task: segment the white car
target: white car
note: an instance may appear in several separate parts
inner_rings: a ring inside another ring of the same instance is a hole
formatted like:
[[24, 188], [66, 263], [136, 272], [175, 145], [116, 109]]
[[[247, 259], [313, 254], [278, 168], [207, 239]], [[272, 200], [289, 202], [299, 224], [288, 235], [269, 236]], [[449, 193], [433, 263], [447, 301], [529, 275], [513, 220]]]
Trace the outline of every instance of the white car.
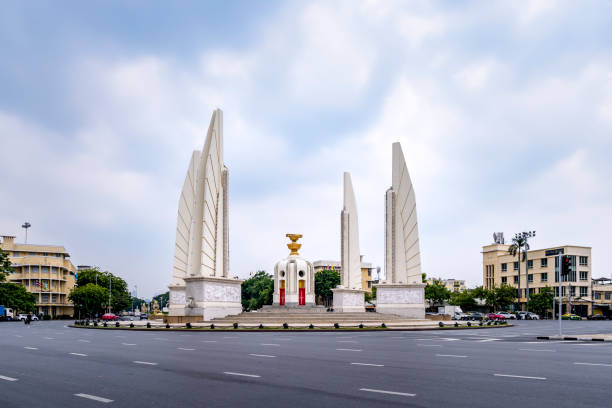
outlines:
[[507, 320], [512, 319], [516, 319], [516, 316], [510, 313], [506, 312], [497, 312], [497, 314], [502, 316]]
[[532, 320], [540, 320], [540, 318], [538, 314], [530, 312], [528, 312], [525, 317], [525, 319]]
[[[18, 316], [18, 320], [24, 321], [27, 320], [27, 314], [19, 314]], [[37, 316], [33, 314], [32, 316], [31, 314], [31, 319], [32, 321], [37, 320], [35, 321], [39, 320]]]
[[452, 317], [452, 320], [469, 320], [470, 316], [464, 313], [460, 312], [456, 312]]

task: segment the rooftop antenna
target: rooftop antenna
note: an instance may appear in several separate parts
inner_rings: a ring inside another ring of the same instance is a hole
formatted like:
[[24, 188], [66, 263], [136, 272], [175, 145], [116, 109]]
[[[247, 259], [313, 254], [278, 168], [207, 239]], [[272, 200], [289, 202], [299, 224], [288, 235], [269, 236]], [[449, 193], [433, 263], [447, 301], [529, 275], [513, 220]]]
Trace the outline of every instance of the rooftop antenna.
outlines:
[[28, 228], [32, 227], [30, 223], [26, 221], [21, 227], [25, 229], [25, 244], [27, 244], [27, 234]]

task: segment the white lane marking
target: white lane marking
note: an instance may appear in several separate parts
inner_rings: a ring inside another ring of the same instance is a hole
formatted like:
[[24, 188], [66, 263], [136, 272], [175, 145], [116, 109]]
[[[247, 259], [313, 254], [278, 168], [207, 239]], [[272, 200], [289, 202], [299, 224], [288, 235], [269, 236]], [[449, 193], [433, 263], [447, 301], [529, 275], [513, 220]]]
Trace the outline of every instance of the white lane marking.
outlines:
[[38, 350], [38, 348], [36, 347], [25, 346], [24, 348], [26, 349], [33, 350]]
[[417, 346], [426, 347], [443, 347], [440, 345], [431, 345], [417, 344]]
[[442, 354], [436, 354], [436, 356], [441, 357], [447, 357], [462, 358], [466, 358], [469, 356], [464, 355], [460, 355]]
[[233, 372], [224, 372], [224, 374], [229, 375], [242, 376], [256, 378], [260, 378], [260, 376], [258, 375], [241, 373]]
[[157, 337], [152, 339], [157, 340], [163, 340], [164, 341], [168, 339], [163, 338], [159, 338]]
[[105, 403], [109, 403], [114, 401], [113, 400], [101, 397], [88, 394], [80, 393], [78, 394], [74, 394], [74, 395], [79, 397], [93, 400]]
[[476, 340], [476, 342], [487, 342], [498, 341], [502, 339], [494, 338], [486, 338], [488, 339]]
[[556, 352], [556, 350], [548, 349], [518, 349], [521, 351], [525, 351], [542, 352]]
[[360, 352], [363, 350], [361, 349], [351, 349], [339, 348], [335, 350], [338, 351], [349, 351]]
[[354, 362], [350, 364], [353, 365], [366, 366], [383, 367], [385, 366], [381, 364], [361, 363], [358, 363]]
[[455, 338], [440, 338], [440, 340], [447, 341], [458, 341], [461, 339]]
[[251, 356], [260, 357], [275, 358], [276, 356], [271, 355], [259, 354], [248, 354]]
[[136, 364], [149, 365], [154, 365], [152, 366], [158, 365], [158, 363], [152, 362], [138, 361], [134, 361], [132, 362]]
[[180, 350], [189, 351], [193, 351], [196, 349], [192, 348], [185, 348], [179, 347], [176, 349]]
[[92, 341], [89, 340], [81, 339], [78, 339], [79, 342], [88, 342], [88, 343]]
[[526, 376], [517, 375], [501, 374], [493, 374], [494, 376], [501, 377], [505, 377], [518, 378], [527, 379], [546, 380], [546, 378], [544, 377]]
[[357, 341], [351, 340], [337, 340], [338, 343], [357, 343]]
[[0, 379], [13, 382], [13, 381], [17, 381], [19, 379], [10, 377], [0, 375]]
[[573, 363], [576, 365], [580, 365], [597, 366], [601, 366], [612, 367], [612, 364], [596, 363], [577, 362], [576, 362]]
[[206, 340], [202, 342], [206, 343], [215, 343], [218, 341], [212, 340]]
[[85, 357], [89, 355], [85, 354], [79, 353], [74, 353], [73, 352], [69, 353], [69, 354], [77, 356], [81, 356]]
[[52, 340], [55, 338], [49, 337], [44, 337], [44, 339], [48, 340]]
[[132, 343], [121, 343], [122, 345], [129, 346], [136, 346], [136, 344]]
[[412, 397], [416, 396], [416, 394], [391, 391], [372, 389], [365, 388], [361, 388], [358, 390], [363, 391], [377, 393], [388, 394], [392, 395], [407, 396]]
[[267, 343], [263, 343], [260, 345], [265, 346], [280, 346], [280, 344]]
[[21, 338], [24, 336], [20, 335], [15, 335], [15, 337]]

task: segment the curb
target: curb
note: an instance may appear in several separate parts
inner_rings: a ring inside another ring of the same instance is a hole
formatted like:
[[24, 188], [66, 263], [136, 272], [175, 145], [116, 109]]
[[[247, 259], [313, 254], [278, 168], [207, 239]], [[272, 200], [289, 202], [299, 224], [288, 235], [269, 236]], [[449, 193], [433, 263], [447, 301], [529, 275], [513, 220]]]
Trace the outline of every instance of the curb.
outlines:
[[380, 327], [368, 328], [363, 329], [351, 327], [344, 328], [340, 327], [338, 329], [332, 328], [291, 328], [285, 329], [281, 327], [277, 328], [266, 328], [262, 329], [256, 328], [219, 328], [211, 329], [207, 327], [203, 327], [199, 328], [195, 327], [190, 329], [185, 327], [176, 327], [172, 328], [158, 327], [153, 327], [149, 328], [143, 327], [136, 327], [132, 328], [123, 326], [124, 327], [82, 326], [73, 324], [67, 326], [71, 328], [84, 329], [138, 331], [160, 331], [169, 332], [173, 331], [184, 332], [274, 332], [339, 332], [337, 331], [350, 332], [397, 331], [420, 331], [443, 330], [460, 330], [483, 329], [513, 327], [513, 325], [483, 326], [475, 326], [469, 327], [465, 326], [453, 327], [411, 328], [384, 328]]

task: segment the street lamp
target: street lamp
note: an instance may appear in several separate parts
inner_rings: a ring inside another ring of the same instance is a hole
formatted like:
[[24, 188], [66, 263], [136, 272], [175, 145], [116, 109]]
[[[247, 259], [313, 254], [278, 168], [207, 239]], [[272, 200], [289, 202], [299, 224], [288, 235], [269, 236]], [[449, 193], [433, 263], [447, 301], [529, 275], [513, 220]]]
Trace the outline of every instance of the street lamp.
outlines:
[[31, 224], [30, 223], [26, 221], [21, 227], [25, 229], [25, 244], [27, 244], [27, 231], [31, 226]]
[[[526, 267], [525, 265], [526, 273], [526, 301], [529, 302], [529, 277], [528, 254], [528, 248], [529, 250], [528, 242], [528, 238], [532, 238], [536, 236], [536, 231], [526, 231], [528, 232], [523, 232], [515, 234], [515, 238], [524, 238], [524, 244], [525, 248], [524, 252]], [[520, 267], [520, 247], [519, 249], [519, 269]], [[520, 273], [519, 275], [519, 286], [520, 284]], [[520, 295], [519, 297], [519, 303], [520, 301]]]

